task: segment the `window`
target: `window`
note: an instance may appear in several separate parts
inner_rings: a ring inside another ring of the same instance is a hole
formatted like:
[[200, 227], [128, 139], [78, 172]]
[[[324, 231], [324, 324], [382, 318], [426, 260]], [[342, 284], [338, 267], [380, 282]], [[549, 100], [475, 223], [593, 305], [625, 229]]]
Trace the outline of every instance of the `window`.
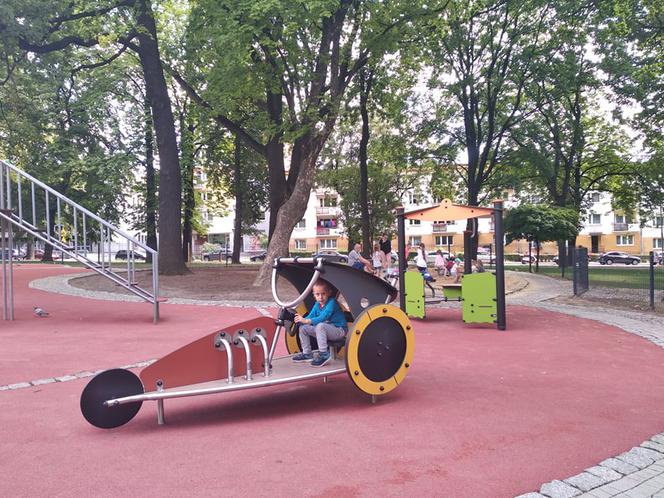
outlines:
[[411, 192], [409, 192], [408, 195], [408, 204], [419, 204], [419, 199], [415, 193]]
[[664, 239], [660, 238], [655, 238], [657, 239], [653, 239], [653, 249], [664, 249]]
[[617, 236], [616, 237], [616, 242], [618, 246], [632, 246], [633, 244], [633, 235], [619, 235]]
[[453, 236], [435, 236], [435, 245], [438, 246], [445, 246], [445, 247], [453, 245]]
[[336, 207], [337, 205], [337, 197], [331, 196], [326, 196], [319, 199], [319, 203], [320, 207]]
[[589, 218], [589, 224], [592, 225], [597, 225], [601, 224], [601, 216], [600, 214], [590, 213]]
[[337, 240], [335, 239], [321, 239], [319, 242], [319, 246], [320, 250], [329, 249], [336, 249], [337, 247]]
[[410, 243], [409, 241], [410, 246], [415, 246], [420, 244], [421, 242], [421, 237], [419, 236], [411, 236], [410, 239]]
[[622, 215], [616, 214], [615, 217], [615, 223], [618, 224], [628, 224], [632, 223], [631, 216], [627, 215]]
[[305, 250], [306, 248], [306, 240], [304, 239], [295, 239], [295, 249], [300, 250]]
[[655, 227], [659, 228], [662, 227], [662, 226], [664, 222], [664, 217], [660, 216], [656, 216], [655, 219]]
[[417, 219], [409, 219], [409, 225], [412, 226], [417, 226], [421, 225], [421, 220]]
[[301, 219], [295, 226], [295, 228], [306, 228], [306, 221], [305, 219]]
[[591, 202], [596, 203], [600, 201], [600, 193], [596, 192], [591, 194]]

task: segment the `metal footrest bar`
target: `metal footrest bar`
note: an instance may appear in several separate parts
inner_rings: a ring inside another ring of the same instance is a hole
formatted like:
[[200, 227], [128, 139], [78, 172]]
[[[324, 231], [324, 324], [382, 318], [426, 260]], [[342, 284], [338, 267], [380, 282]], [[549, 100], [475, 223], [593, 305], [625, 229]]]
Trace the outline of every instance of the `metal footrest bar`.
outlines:
[[320, 368], [313, 367], [307, 363], [294, 363], [290, 356], [272, 359], [275, 364], [275, 371], [269, 378], [261, 377], [250, 380], [238, 377], [232, 384], [223, 379], [173, 388], [166, 388], [161, 391], [152, 391], [141, 394], [108, 400], [104, 402], [104, 406], [114, 406], [142, 401], [155, 401], [163, 399], [186, 397], [257, 388], [308, 380], [346, 373], [345, 361], [337, 359]]

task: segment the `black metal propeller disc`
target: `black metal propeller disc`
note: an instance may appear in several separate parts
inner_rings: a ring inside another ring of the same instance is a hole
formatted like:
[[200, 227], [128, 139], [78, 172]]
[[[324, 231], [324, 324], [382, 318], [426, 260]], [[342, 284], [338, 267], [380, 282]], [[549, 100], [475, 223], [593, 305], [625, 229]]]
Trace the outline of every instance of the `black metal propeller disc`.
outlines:
[[111, 369], [103, 372], [95, 376], [87, 385], [81, 394], [80, 407], [83, 415], [89, 423], [99, 428], [109, 429], [121, 426], [128, 422], [137, 414], [141, 407], [142, 401], [107, 407], [103, 403], [108, 400], [144, 393], [144, 388], [138, 376], [126, 369]]
[[373, 320], [365, 329], [358, 347], [358, 357], [359, 365], [364, 375], [373, 382], [382, 382], [394, 376], [403, 364], [407, 346], [406, 336], [399, 322], [393, 318], [381, 316]]

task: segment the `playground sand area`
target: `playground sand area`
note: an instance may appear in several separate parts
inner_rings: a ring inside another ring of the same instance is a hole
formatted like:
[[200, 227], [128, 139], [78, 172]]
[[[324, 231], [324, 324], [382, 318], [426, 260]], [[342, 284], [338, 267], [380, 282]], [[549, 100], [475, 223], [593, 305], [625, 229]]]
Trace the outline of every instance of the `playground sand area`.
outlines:
[[[160, 295], [169, 298], [175, 298], [194, 299], [208, 301], [273, 301], [270, 283], [256, 288], [253, 284], [259, 269], [258, 265], [246, 266], [229, 266], [212, 264], [208, 267], [195, 266], [191, 268], [189, 273], [182, 275], [160, 275], [159, 280]], [[130, 294], [129, 292], [103, 276], [94, 274], [71, 279], [69, 285], [86, 290], [112, 292], [123, 294]], [[527, 282], [518, 275], [506, 274], [506, 293], [516, 292], [526, 286]], [[137, 271], [136, 278], [138, 285], [145, 288], [151, 288], [152, 271]], [[296, 293], [292, 286], [281, 278], [278, 282], [278, 290], [284, 298], [296, 297]], [[444, 282], [452, 282], [454, 279], [441, 277], [434, 283], [434, 287], [440, 289]]]

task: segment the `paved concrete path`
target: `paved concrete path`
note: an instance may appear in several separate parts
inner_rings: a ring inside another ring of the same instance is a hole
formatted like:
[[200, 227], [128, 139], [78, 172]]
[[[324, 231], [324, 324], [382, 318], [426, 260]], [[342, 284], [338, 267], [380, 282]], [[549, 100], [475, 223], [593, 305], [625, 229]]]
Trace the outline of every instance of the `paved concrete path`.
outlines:
[[[538, 492], [523, 494], [518, 498], [565, 498], [569, 497], [600, 498], [618, 497], [623, 498], [664, 498], [664, 433], [660, 433], [645, 441], [641, 445], [619, 455], [605, 460], [577, 475], [553, 481], [543, 484]], [[664, 318], [653, 313], [636, 312], [612, 309], [580, 302], [578, 306], [562, 304], [550, 301], [555, 297], [572, 295], [572, 284], [568, 281], [563, 281], [540, 275], [523, 274], [524, 278], [528, 281], [528, 286], [518, 293], [508, 296], [508, 304], [522, 304], [590, 319], [619, 327], [624, 330], [642, 337], [664, 348]], [[661, 410], [661, 407], [652, 406], [653, 410]]]

